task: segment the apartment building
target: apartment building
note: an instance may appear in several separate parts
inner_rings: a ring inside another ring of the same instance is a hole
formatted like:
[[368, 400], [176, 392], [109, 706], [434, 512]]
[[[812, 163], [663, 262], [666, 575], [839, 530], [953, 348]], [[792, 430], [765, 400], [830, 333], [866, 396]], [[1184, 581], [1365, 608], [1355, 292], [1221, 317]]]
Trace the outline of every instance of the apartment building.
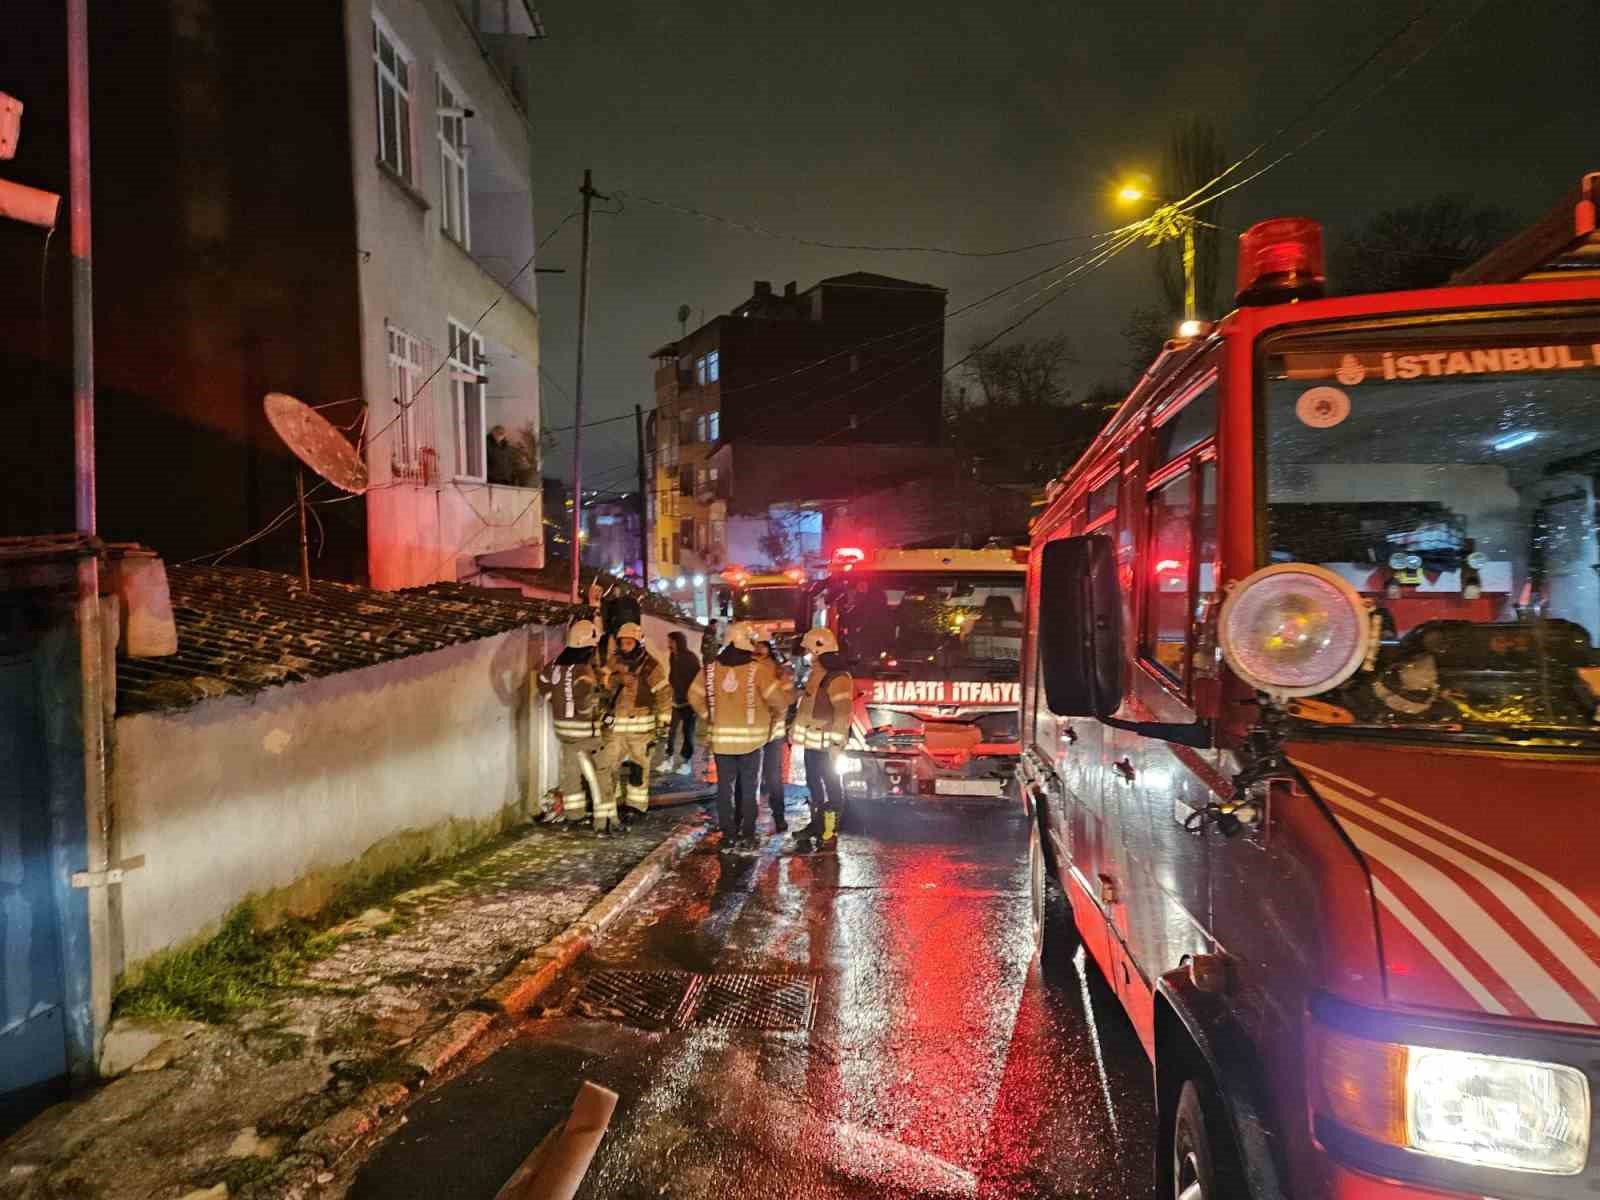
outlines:
[[666, 584], [670, 597], [704, 616], [715, 577], [726, 565], [784, 565], [775, 559], [803, 560], [821, 553], [826, 511], [867, 487], [884, 487], [913, 477], [949, 457], [940, 449], [945, 292], [936, 286], [865, 272], [855, 272], [823, 279], [802, 293], [792, 281], [777, 293], [768, 281], [756, 281], [748, 300], [655, 350], [654, 489], [649, 503], [651, 577]]
[[[146, 543], [176, 562], [227, 551], [227, 562], [280, 569], [297, 567], [299, 548], [292, 512], [297, 464], [263, 417], [262, 395], [281, 390], [317, 406], [365, 449], [372, 487], [358, 500], [312, 479], [312, 575], [396, 588], [444, 580], [483, 580], [497, 566], [541, 566], [541, 495], [535, 453], [539, 411], [539, 314], [534, 282], [529, 90], [539, 19], [526, 0], [284, 0], [269, 11], [221, 0], [127, 0], [90, 9], [100, 521], [105, 537]], [[42, 278], [44, 288], [9, 289], [0, 298], [0, 363], [35, 396], [0, 452], [5, 533], [72, 527], [70, 407], [64, 400], [71, 349], [64, 236], [46, 244], [35, 229], [0, 227], [0, 262], [10, 278]], [[27, 104], [27, 129], [10, 178], [65, 191], [65, 41], [59, 9], [37, 4], [9, 14], [0, 85]], [[510, 442], [491, 451], [490, 432], [500, 425]]]

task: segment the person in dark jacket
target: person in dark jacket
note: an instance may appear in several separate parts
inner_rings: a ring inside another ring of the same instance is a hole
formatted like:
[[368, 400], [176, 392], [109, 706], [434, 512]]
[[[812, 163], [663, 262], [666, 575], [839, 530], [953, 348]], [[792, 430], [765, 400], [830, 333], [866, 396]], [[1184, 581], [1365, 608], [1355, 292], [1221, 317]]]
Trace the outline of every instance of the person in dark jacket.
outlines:
[[[672, 711], [666, 747], [666, 758], [662, 769], [668, 773], [677, 773], [688, 770], [693, 757], [696, 714], [689, 700], [689, 692], [701, 670], [701, 659], [689, 650], [686, 635], [676, 631], [669, 634], [669, 679], [672, 690]], [[677, 749], [680, 743], [679, 731], [681, 730], [681, 752]]]

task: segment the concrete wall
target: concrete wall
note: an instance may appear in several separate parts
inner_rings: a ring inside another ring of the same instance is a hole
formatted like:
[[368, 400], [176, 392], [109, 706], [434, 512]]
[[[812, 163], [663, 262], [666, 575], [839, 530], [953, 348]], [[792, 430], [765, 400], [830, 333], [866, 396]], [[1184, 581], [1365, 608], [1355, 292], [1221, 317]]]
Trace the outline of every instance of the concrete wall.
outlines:
[[533, 627], [362, 670], [242, 697], [213, 700], [182, 712], [129, 715], [116, 721], [112, 784], [121, 858], [144, 854], [147, 863], [122, 886], [123, 970], [164, 949], [208, 933], [240, 901], [255, 897], [267, 913], [313, 913], [343, 883], [483, 840], [526, 814], [530, 781], [542, 789], [553, 766], [543, 705], [530, 702], [529, 675], [554, 643], [555, 634]]

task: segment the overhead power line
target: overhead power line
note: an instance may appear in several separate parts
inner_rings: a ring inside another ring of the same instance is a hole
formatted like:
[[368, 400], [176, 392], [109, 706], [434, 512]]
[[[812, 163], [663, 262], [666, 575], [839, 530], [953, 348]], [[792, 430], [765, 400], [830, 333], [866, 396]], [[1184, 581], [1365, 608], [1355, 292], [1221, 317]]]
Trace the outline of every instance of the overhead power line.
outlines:
[[1020, 246], [993, 250], [969, 250], [927, 245], [897, 245], [834, 241], [795, 235], [769, 229], [752, 220], [741, 220], [708, 212], [692, 206], [619, 190], [617, 194], [651, 206], [743, 231], [758, 236], [812, 247], [859, 252], [884, 253], [920, 253], [972, 258], [1006, 257], [1076, 241], [1089, 240], [1100, 235], [1092, 233], [1065, 235]]

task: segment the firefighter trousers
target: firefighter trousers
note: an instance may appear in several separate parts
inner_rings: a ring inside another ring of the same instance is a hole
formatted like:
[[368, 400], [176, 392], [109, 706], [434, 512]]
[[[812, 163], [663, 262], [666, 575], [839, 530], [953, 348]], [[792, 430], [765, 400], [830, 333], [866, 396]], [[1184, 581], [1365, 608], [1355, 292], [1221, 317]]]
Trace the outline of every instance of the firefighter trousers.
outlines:
[[614, 732], [609, 744], [615, 747], [616, 761], [614, 767], [624, 792], [624, 802], [628, 808], [641, 813], [649, 810], [649, 783], [652, 753], [651, 746], [655, 739], [654, 732]]
[[614, 778], [609, 769], [602, 768], [603, 744], [599, 737], [570, 741], [560, 740], [558, 788], [561, 794], [563, 819], [570, 822], [580, 821], [588, 814], [589, 804], [585, 786], [594, 797], [597, 817], [601, 803], [613, 804]]
[[[717, 805], [719, 825], [725, 838], [754, 836], [763, 750], [759, 748], [743, 754], [715, 754], [717, 777]], [[748, 799], [739, 812], [735, 807], [736, 788]]]
[[[787, 742], [781, 737], [768, 742], [761, 750], [761, 768], [758, 786], [760, 793], [765, 795], [775, 828], [779, 832], [784, 832], [787, 828], [785, 812], [785, 791]], [[759, 808], [759, 802], [751, 800], [741, 787], [736, 786], [735, 809], [739, 824], [743, 824], [742, 815], [747, 803], [753, 803]]]
[[842, 782], [837, 767], [834, 751], [807, 748], [804, 752], [806, 777], [810, 796], [811, 819], [806, 832], [809, 837], [831, 836], [836, 827], [843, 796]]

